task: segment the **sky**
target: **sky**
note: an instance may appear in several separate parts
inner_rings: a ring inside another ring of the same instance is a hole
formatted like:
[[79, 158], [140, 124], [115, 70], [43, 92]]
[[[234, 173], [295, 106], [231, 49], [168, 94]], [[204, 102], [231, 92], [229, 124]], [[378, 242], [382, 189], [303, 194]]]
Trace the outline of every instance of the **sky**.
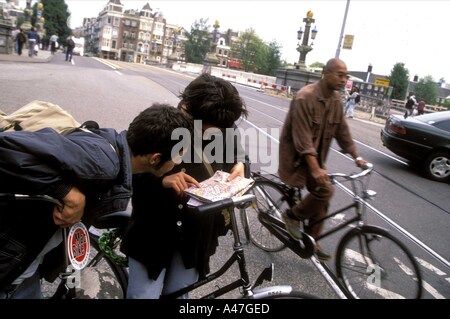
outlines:
[[[430, 74], [436, 82], [443, 77], [450, 84], [450, 55], [447, 51], [450, 28], [450, 0], [439, 0], [435, 1], [421, 0], [290, 0], [286, 1], [268, 0], [232, 0], [222, 1], [218, 0], [184, 1], [169, 0], [161, 1], [139, 0], [120, 0], [125, 9], [141, 9], [147, 2], [154, 11], [161, 11], [167, 22], [181, 26], [189, 30], [195, 20], [208, 19], [208, 24], [213, 25], [215, 20], [219, 20], [221, 32], [230, 29], [242, 31], [252, 28], [261, 39], [268, 43], [274, 40], [281, 46], [282, 58], [291, 64], [299, 60], [297, 33], [300, 27], [304, 28], [303, 20], [310, 9], [314, 13], [315, 26], [318, 31], [312, 51], [307, 54], [306, 61], [307, 66], [317, 61], [325, 64], [327, 60], [336, 56], [344, 21], [347, 3], [349, 3], [345, 24], [344, 35], [354, 35], [354, 40], [352, 50], [341, 49], [338, 56], [347, 64], [349, 71], [367, 71], [368, 65], [372, 64], [372, 72], [376, 74], [389, 75], [395, 63], [404, 63], [409, 72], [411, 81], [415, 74], [422, 78]], [[81, 26], [83, 17], [96, 17], [109, 0], [65, 0], [71, 14], [71, 28]]]

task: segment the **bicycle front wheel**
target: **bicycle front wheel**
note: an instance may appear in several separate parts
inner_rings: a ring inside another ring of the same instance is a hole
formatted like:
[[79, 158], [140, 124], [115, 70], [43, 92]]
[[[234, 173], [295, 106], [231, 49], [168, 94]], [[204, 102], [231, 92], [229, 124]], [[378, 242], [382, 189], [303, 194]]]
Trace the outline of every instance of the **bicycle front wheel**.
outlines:
[[244, 225], [244, 229], [248, 229], [249, 236], [252, 243], [259, 248], [269, 252], [277, 252], [285, 248], [285, 244], [279, 240], [276, 236], [272, 235], [268, 229], [259, 222], [258, 214], [269, 214], [278, 219], [281, 219], [281, 212], [289, 208], [289, 206], [282, 190], [277, 184], [269, 181], [262, 181], [256, 180], [252, 188], [249, 192], [250, 193], [255, 195], [256, 199], [252, 206], [246, 209], [245, 217], [242, 221]]
[[320, 299], [313, 295], [299, 291], [293, 290], [291, 286], [287, 285], [283, 285], [281, 286], [272, 286], [266, 287], [259, 289], [253, 291], [253, 296], [249, 299]]
[[345, 235], [338, 246], [336, 260], [336, 270], [338, 279], [346, 288], [349, 297], [360, 299], [420, 299], [422, 292], [422, 280], [419, 266], [413, 255], [404, 244], [385, 230], [370, 226], [364, 226], [352, 230]]
[[[120, 239], [114, 235], [110, 237], [106, 236], [107, 240], [114, 241], [114, 243], [105, 243], [102, 245], [107, 247], [108, 253], [102, 247], [100, 240], [102, 237], [104, 242], [105, 235], [115, 234], [116, 228], [103, 234], [103, 237], [90, 233], [91, 247], [91, 255], [91, 259], [85, 271], [84, 285], [85, 289], [82, 292], [90, 298], [107, 299], [125, 299], [128, 282], [128, 272], [127, 267], [122, 263], [126, 262], [126, 258], [119, 250]], [[91, 277], [87, 277], [88, 270]], [[89, 282], [89, 287], [87, 282]]]

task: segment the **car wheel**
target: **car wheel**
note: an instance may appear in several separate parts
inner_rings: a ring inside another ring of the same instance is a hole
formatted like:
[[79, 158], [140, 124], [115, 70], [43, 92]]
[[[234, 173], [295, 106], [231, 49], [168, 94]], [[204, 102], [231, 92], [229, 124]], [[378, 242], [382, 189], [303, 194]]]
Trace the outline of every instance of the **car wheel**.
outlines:
[[425, 162], [425, 173], [427, 177], [433, 180], [442, 182], [446, 181], [450, 179], [450, 154], [443, 152], [438, 152], [430, 154]]

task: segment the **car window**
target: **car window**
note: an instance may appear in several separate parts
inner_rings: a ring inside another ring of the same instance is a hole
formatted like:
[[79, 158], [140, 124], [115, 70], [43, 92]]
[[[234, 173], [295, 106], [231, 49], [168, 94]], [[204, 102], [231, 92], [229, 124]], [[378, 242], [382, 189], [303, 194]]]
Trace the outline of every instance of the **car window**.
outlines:
[[447, 121], [442, 121], [438, 123], [435, 124], [436, 127], [443, 130], [450, 132], [450, 120], [445, 120]]

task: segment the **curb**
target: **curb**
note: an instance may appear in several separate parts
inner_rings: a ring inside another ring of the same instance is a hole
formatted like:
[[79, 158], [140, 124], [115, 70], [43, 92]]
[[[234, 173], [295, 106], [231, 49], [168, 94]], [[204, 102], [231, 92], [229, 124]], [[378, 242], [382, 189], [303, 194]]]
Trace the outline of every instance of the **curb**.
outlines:
[[36, 63], [45, 63], [49, 62], [53, 59], [53, 55], [49, 55], [49, 56], [45, 58], [37, 56], [38, 57], [33, 57], [31, 58], [26, 55], [19, 56], [15, 54], [0, 54], [0, 61], [11, 62], [15, 62]]

